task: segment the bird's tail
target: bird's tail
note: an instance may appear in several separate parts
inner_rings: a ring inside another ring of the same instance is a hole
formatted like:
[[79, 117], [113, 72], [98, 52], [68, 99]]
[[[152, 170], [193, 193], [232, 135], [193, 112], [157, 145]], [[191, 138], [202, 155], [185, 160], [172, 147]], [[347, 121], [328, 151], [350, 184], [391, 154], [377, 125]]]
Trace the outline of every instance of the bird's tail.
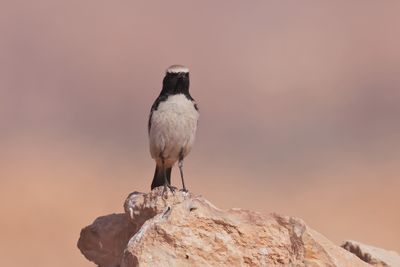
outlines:
[[[156, 166], [156, 167], [153, 180], [151, 186], [151, 190], [159, 186], [163, 186], [164, 184], [164, 175], [163, 171], [161, 167]], [[168, 182], [169, 183], [170, 183], [171, 177], [171, 172], [172, 168], [167, 168], [166, 171], [166, 175]]]

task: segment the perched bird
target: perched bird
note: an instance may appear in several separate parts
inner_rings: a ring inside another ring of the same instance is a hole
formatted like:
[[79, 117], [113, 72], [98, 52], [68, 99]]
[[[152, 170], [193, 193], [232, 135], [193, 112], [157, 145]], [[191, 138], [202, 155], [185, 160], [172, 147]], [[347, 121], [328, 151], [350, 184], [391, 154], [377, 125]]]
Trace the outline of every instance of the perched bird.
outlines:
[[164, 185], [164, 193], [169, 188], [172, 192], [175, 188], [171, 186], [171, 170], [175, 163], [178, 162], [182, 183], [183, 190], [187, 191], [184, 181], [183, 174], [183, 160], [190, 152], [194, 142], [199, 116], [198, 108], [196, 103], [189, 93], [189, 68], [179, 65], [173, 65], [168, 68], [165, 75], [161, 92], [151, 108], [148, 124], [148, 130], [150, 145], [150, 152], [152, 157], [156, 162], [156, 167], [153, 180], [151, 185], [151, 189]]

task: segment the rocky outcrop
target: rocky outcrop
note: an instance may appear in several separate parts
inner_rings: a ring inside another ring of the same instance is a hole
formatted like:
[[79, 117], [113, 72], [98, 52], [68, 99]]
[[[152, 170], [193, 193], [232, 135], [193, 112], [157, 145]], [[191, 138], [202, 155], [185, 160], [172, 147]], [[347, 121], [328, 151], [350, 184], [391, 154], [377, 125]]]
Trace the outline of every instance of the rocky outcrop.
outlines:
[[354, 254], [361, 259], [366, 262], [373, 266], [381, 267], [392, 266], [400, 266], [400, 255], [393, 251], [389, 251], [379, 248], [368, 245], [363, 244], [359, 242], [350, 240], [345, 242], [342, 246], [345, 249]]
[[353, 254], [340, 247], [335, 245], [320, 234], [307, 226], [302, 220], [296, 218], [274, 214], [266, 215], [242, 209], [221, 210], [202, 197], [179, 191], [162, 196], [162, 186], [147, 194], [136, 192], [129, 195], [124, 204], [125, 214], [113, 214], [96, 219], [93, 224], [83, 229], [77, 245], [86, 258], [103, 267], [159, 266], [319, 266], [370, 266]]
[[119, 266], [123, 253], [130, 238], [137, 232], [137, 228], [134, 227], [126, 214], [111, 214], [111, 215], [99, 217], [90, 225], [82, 229], [79, 241], [78, 242], [78, 247], [88, 260], [92, 261], [103, 267], [115, 267]]

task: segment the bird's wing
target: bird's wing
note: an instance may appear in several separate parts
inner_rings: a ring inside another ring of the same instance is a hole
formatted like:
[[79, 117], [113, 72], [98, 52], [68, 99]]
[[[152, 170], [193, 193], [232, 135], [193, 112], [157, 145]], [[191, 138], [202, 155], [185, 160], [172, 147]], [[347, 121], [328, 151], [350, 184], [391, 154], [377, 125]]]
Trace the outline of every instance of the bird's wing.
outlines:
[[199, 109], [198, 105], [194, 99], [192, 99], [192, 104], [193, 102], [194, 108], [197, 110], [195, 111], [199, 111]]
[[166, 95], [160, 95], [155, 101], [152, 106], [150, 111], [148, 123], [148, 133], [150, 133], [153, 112], [157, 110], [160, 103], [166, 100], [169, 97]]

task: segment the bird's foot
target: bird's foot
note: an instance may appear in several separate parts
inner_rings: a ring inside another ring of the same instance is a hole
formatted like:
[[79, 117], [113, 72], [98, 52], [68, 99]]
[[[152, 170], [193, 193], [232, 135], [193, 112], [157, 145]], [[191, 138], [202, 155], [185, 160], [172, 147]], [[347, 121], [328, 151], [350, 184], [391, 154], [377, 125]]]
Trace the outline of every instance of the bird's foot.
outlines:
[[181, 191], [185, 193], [188, 193], [189, 192], [187, 188], [185, 187], [180, 190]]
[[176, 187], [172, 186], [168, 183], [165, 183], [164, 186], [164, 188], [162, 193], [163, 197], [166, 193], [168, 196], [168, 189], [174, 194], [176, 189], [177, 189]]

